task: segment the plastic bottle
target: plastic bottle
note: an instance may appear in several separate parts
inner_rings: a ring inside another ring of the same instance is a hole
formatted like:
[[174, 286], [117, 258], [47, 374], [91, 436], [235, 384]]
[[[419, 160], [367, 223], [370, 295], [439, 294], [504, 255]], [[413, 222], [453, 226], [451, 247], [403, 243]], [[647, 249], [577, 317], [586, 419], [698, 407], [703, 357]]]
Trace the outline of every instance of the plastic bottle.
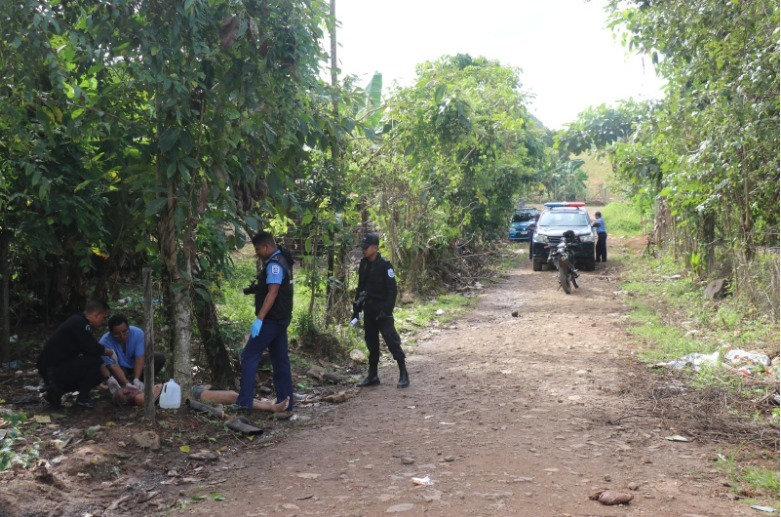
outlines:
[[181, 401], [181, 388], [172, 378], [164, 384], [162, 390], [159, 401], [160, 407], [166, 409], [176, 409], [180, 407]]

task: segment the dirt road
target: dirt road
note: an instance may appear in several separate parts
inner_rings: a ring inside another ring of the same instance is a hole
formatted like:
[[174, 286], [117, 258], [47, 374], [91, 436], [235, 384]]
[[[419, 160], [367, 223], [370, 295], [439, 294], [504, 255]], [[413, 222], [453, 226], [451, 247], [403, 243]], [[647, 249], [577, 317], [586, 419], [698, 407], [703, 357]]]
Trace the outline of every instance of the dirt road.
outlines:
[[[223, 497], [186, 504], [177, 514], [200, 515], [372, 516], [390, 514], [449, 516], [511, 515], [516, 516], [729, 516], [753, 514], [746, 504], [728, 500], [724, 474], [714, 466], [715, 446], [695, 442], [679, 443], [664, 438], [686, 430], [660, 427], [658, 418], [640, 416], [624, 393], [628, 383], [647, 374], [645, 367], [632, 361], [615, 271], [604, 267], [582, 275], [581, 288], [569, 297], [557, 289], [553, 272], [534, 273], [526, 262], [496, 285], [482, 291], [477, 308], [449, 325], [422, 331], [408, 361], [412, 386], [406, 390], [396, 389], [397, 370], [390, 362], [381, 364], [382, 386], [361, 391], [343, 405], [302, 425], [280, 444], [225, 460], [218, 485], [200, 484], [181, 492], [182, 499], [217, 492]], [[601, 488], [617, 489], [635, 496], [628, 506], [603, 506], [587, 497]], [[412, 477], [430, 477], [431, 486], [414, 486]]]

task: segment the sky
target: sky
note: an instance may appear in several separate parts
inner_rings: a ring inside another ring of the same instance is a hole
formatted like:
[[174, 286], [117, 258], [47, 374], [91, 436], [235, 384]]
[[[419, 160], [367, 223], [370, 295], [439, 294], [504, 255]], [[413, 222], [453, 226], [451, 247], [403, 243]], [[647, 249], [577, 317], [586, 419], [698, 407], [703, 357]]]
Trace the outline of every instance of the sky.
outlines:
[[358, 85], [366, 85], [375, 71], [382, 73], [385, 88], [395, 80], [403, 86], [412, 85], [416, 64], [448, 54], [468, 53], [473, 57], [482, 56], [522, 70], [520, 75], [523, 92], [533, 94], [529, 110], [550, 129], [559, 129], [588, 107], [630, 98], [641, 100], [661, 98], [662, 81], [656, 78], [650, 60], [628, 55], [606, 26], [605, 0], [471, 0], [336, 0], [336, 15], [341, 24], [337, 29], [337, 58], [343, 74], [358, 75]]

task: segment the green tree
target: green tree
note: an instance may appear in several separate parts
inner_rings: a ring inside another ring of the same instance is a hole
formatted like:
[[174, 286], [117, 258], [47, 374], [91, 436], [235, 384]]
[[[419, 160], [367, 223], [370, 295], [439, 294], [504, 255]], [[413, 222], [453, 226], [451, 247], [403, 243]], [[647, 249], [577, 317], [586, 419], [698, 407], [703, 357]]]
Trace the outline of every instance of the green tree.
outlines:
[[779, 4], [768, 0], [723, 2], [714, 0], [697, 0], [690, 2], [648, 2], [644, 0], [625, 2], [610, 0], [611, 23], [629, 49], [648, 55], [655, 64], [657, 73], [667, 81], [664, 100], [638, 129], [634, 139], [638, 147], [621, 151], [622, 157], [637, 163], [638, 167], [619, 164], [619, 172], [644, 171], [631, 179], [658, 197], [661, 215], [670, 230], [665, 239], [698, 265], [699, 273], [707, 271], [717, 264], [731, 264], [738, 286], [750, 276], [751, 262], [759, 246], [777, 245], [779, 228]]
[[[13, 229], [40, 226], [49, 231], [36, 233], [32, 244], [19, 243], [14, 250], [21, 255], [55, 251], [50, 242], [64, 243], [80, 260], [63, 257], [62, 264], [95, 272], [108, 252], [131, 249], [159, 256], [174, 352], [175, 376], [189, 384], [192, 298], [210, 304], [211, 267], [224, 267], [227, 251], [240, 241], [223, 233], [224, 225], [255, 227], [291, 209], [292, 173], [305, 142], [322, 138], [313, 107], [324, 95], [318, 76], [324, 4], [307, 1], [305, 10], [289, 1], [184, 1], [46, 2], [29, 0], [23, 7], [3, 5], [3, 41], [0, 68], [4, 77], [18, 79], [19, 87], [2, 90], [7, 105], [0, 121], [4, 144], [1, 165], [0, 203], [20, 216]], [[27, 208], [40, 203], [42, 212], [32, 216]], [[71, 221], [73, 239], [60, 235]], [[53, 188], [73, 196], [49, 196]], [[84, 285], [70, 277], [67, 285]], [[1, 229], [11, 228], [6, 217]]]
[[544, 156], [543, 131], [527, 112], [525, 95], [520, 90], [519, 71], [490, 60], [457, 54], [421, 64], [417, 69], [418, 77], [415, 86], [393, 90], [386, 102], [382, 135], [366, 178], [374, 183], [374, 196], [367, 205], [373, 208], [371, 218], [390, 236], [387, 251], [403, 273], [408, 273], [408, 284], [421, 287], [430, 279], [447, 274], [446, 262], [459, 254], [457, 241], [479, 243], [499, 237], [506, 224], [506, 218], [525, 179], [535, 176]]

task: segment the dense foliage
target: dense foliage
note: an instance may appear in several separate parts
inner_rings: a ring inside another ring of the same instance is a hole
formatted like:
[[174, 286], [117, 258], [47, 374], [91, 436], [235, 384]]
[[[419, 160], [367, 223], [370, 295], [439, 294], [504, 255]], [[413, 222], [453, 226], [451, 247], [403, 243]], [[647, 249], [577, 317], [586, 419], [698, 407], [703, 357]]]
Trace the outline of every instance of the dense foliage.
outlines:
[[212, 371], [228, 383], [230, 366], [214, 302], [232, 251], [244, 244], [245, 234], [263, 226], [285, 237], [300, 258], [310, 314], [319, 307], [333, 314], [347, 307], [351, 250], [359, 233], [373, 228], [384, 235], [382, 251], [396, 264], [403, 289], [415, 290], [466, 283], [483, 247], [504, 233], [508, 213], [522, 196], [577, 199], [585, 195], [585, 172], [569, 155], [591, 149], [609, 149], [616, 173], [630, 195], [656, 209], [667, 233], [658, 237], [675, 243], [693, 267], [722, 262], [747, 272], [757, 251], [778, 241], [778, 6], [770, 1], [611, 2], [611, 22], [630, 48], [650, 55], [669, 86], [662, 102], [592, 107], [557, 136], [556, 150], [549, 132], [529, 113], [518, 70], [485, 58], [461, 54], [419, 64], [414, 85], [392, 90], [383, 98], [379, 74], [363, 91], [350, 78], [328, 85], [321, 78], [323, 36], [334, 23], [323, 0], [22, 0], [0, 3], [0, 265], [4, 360], [9, 356], [8, 328], [23, 321], [53, 321], [92, 298], [118, 298], [123, 280], [136, 278], [142, 266], [152, 267], [162, 289], [165, 313], [156, 338], [174, 351], [174, 373], [186, 384], [191, 372], [191, 337], [199, 335]]
[[466, 247], [475, 248], [503, 233], [515, 200], [522, 185], [538, 178], [545, 155], [544, 129], [527, 113], [525, 96], [520, 89], [519, 71], [484, 58], [456, 55], [418, 65], [416, 82], [412, 87], [394, 89], [386, 103], [381, 139], [368, 166], [361, 169], [372, 220], [388, 232], [390, 254], [406, 271], [408, 286], [426, 285], [432, 280], [454, 282], [458, 269], [453, 262]]
[[667, 83], [663, 100], [646, 104], [627, 101], [611, 107], [603, 106], [585, 111], [557, 137], [559, 147], [571, 151], [608, 149], [616, 175], [628, 194], [656, 215], [655, 241], [681, 255], [695, 272], [702, 275], [728, 275], [734, 278], [736, 291], [755, 292], [758, 286], [761, 303], [772, 302], [773, 314], [778, 312], [778, 268], [762, 268], [759, 277], [754, 276], [760, 264], [777, 263], [777, 255], [770, 262], [760, 255], [778, 248], [779, 234], [779, 3], [767, 0], [631, 1], [609, 1], [611, 24], [629, 49], [648, 56]]

